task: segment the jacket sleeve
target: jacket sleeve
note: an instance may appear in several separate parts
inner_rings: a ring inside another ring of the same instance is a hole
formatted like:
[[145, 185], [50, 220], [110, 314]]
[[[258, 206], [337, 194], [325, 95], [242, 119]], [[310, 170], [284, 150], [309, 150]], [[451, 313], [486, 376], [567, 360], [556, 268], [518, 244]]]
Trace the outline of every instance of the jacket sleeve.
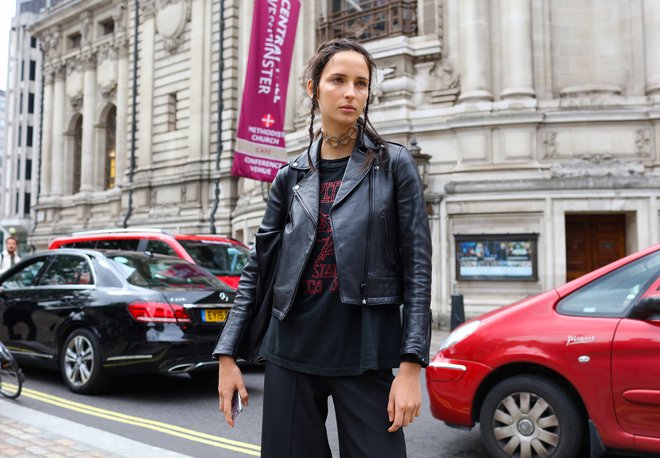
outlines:
[[399, 243], [403, 266], [404, 299], [403, 310], [403, 333], [401, 355], [408, 361], [412, 355], [424, 368], [429, 362], [431, 327], [431, 294], [432, 248], [430, 230], [422, 183], [415, 162], [408, 150], [399, 145], [391, 145], [390, 150], [394, 180], [398, 223]]
[[[258, 267], [254, 243], [250, 250], [247, 262], [242, 272], [234, 302], [226, 323], [218, 337], [217, 342], [212, 354], [215, 359], [222, 355], [236, 356], [241, 338], [248, 325], [254, 307], [258, 276]], [[263, 218], [258, 231], [263, 233], [281, 229], [281, 212], [285, 210], [281, 207], [286, 205], [288, 164], [279, 170], [272, 184]]]

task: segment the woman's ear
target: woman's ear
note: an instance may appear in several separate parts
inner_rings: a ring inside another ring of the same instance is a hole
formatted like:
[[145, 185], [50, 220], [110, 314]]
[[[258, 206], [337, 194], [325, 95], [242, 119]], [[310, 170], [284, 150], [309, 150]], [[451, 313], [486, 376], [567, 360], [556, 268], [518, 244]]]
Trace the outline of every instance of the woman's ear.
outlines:
[[313, 80], [311, 79], [310, 78], [307, 82], [307, 92], [309, 96], [309, 97], [313, 97]]

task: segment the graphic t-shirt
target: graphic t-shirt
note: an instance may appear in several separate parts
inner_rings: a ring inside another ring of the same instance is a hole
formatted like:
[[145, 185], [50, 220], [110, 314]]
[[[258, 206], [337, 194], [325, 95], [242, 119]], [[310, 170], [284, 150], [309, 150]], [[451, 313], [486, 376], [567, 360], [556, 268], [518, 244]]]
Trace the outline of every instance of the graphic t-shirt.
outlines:
[[348, 158], [336, 160], [321, 160], [319, 167], [320, 180], [317, 236], [299, 284], [294, 304], [284, 320], [272, 319], [262, 347], [262, 356], [271, 362], [290, 369], [317, 375], [358, 375], [370, 369], [397, 367], [400, 361], [399, 353], [401, 340], [400, 323], [400, 314], [398, 305], [370, 307], [352, 304], [342, 304], [340, 297], [332, 225], [330, 216], [333, 203], [341, 185]]

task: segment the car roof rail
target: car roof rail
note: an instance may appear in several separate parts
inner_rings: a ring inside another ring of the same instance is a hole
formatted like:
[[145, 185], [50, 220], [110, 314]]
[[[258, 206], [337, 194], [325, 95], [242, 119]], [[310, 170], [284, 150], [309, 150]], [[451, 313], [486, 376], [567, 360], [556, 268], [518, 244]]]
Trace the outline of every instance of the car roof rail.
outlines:
[[128, 228], [115, 228], [95, 230], [81, 231], [74, 232], [70, 235], [76, 236], [100, 234], [117, 233], [136, 233], [141, 232], [156, 233], [169, 234], [169, 232], [156, 228], [134, 227]]

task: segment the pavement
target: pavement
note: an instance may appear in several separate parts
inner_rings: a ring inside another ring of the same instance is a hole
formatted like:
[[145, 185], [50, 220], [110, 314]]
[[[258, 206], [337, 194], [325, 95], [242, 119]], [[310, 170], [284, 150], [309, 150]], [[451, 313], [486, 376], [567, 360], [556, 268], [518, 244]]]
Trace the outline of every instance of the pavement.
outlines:
[[[95, 428], [90, 427], [19, 405], [12, 401], [0, 398], [0, 458], [105, 458], [155, 456], [162, 458], [183, 458], [187, 456], [129, 439]], [[434, 330], [432, 334], [431, 349], [431, 357], [435, 354], [448, 331]]]

